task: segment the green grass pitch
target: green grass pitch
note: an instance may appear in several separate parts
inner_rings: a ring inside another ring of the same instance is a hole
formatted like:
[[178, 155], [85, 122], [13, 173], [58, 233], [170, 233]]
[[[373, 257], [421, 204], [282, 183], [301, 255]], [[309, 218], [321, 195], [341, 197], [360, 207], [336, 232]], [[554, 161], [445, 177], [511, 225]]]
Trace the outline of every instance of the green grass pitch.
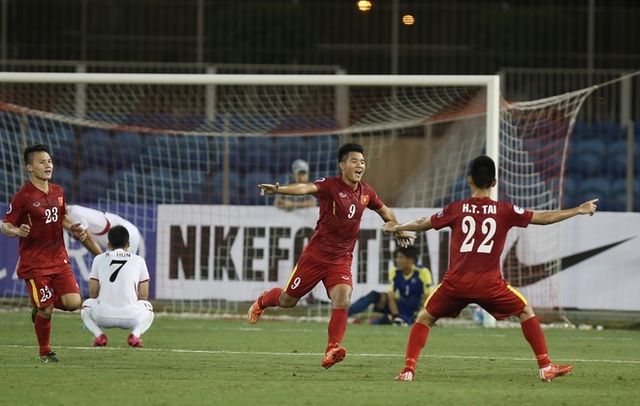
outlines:
[[326, 341], [326, 324], [262, 320], [254, 327], [241, 320], [216, 320], [159, 316], [144, 338], [146, 349], [133, 349], [126, 346], [126, 330], [107, 330], [110, 342], [108, 348], [91, 348], [92, 334], [82, 329], [79, 314], [54, 313], [53, 344], [61, 362], [57, 364], [43, 364], [38, 361], [35, 335], [27, 310], [0, 313], [0, 405], [65, 405], [74, 404], [97, 405], [131, 404], [158, 405], [416, 405], [529, 404], [533, 405], [640, 404], [640, 332], [620, 330], [545, 330], [551, 357], [558, 363], [574, 363], [574, 374], [546, 383], [539, 381], [533, 356], [519, 329], [486, 329], [471, 327], [437, 326], [432, 329], [427, 346], [420, 361], [416, 382], [397, 382], [392, 379], [401, 368], [409, 328], [389, 326], [349, 325], [344, 344], [348, 352], [346, 360], [325, 371], [320, 365]]

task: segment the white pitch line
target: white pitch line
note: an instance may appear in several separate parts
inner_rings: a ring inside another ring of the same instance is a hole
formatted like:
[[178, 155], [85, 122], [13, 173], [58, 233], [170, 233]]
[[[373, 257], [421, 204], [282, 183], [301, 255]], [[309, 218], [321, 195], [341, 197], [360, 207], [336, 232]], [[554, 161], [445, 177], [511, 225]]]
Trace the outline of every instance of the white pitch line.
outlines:
[[[324, 353], [288, 352], [243, 351], [215, 350], [164, 349], [142, 348], [144, 349], [130, 349], [126, 347], [104, 347], [100, 348], [90, 347], [62, 346], [55, 346], [60, 349], [91, 351], [100, 351], [109, 350], [113, 351], [160, 352], [197, 354], [226, 355], [254, 355], [277, 356], [308, 356], [321, 357]], [[531, 362], [534, 358], [518, 357], [484, 356], [456, 355], [439, 355], [426, 353], [422, 355], [423, 358], [452, 359], [519, 361], [524, 361]], [[598, 359], [570, 359], [564, 358], [556, 360], [564, 362], [605, 363], [623, 364], [640, 365], [640, 360], [620, 360]], [[349, 353], [349, 357], [358, 357], [371, 358], [386, 357], [401, 358], [405, 355], [401, 353]], [[25, 348], [34, 349], [38, 346], [21, 345], [0, 345], [0, 348]]]

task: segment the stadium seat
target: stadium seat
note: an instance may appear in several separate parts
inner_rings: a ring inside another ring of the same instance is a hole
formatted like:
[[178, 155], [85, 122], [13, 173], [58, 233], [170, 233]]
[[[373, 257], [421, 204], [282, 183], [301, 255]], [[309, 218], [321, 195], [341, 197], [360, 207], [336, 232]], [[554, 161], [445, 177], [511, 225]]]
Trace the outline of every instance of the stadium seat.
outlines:
[[208, 168], [208, 153], [207, 138], [203, 136], [189, 136], [160, 134], [160, 135], [148, 135], [148, 153], [146, 161], [151, 168], [160, 168], [174, 170], [185, 169], [206, 171]]
[[111, 200], [118, 203], [141, 203], [144, 201], [143, 196], [144, 190], [143, 186], [144, 176], [139, 170], [126, 169], [115, 172], [111, 178], [113, 182], [113, 189], [109, 190], [106, 196]]
[[573, 148], [575, 148], [575, 152], [581, 155], [587, 153], [600, 154], [604, 154], [607, 150], [607, 146], [606, 142], [600, 139], [590, 139], [586, 140], [578, 140], [573, 144]]
[[245, 175], [243, 182], [242, 191], [241, 204], [254, 205], [269, 205], [273, 204], [273, 196], [260, 196], [260, 189], [256, 186], [260, 183], [270, 183], [274, 182], [274, 177], [271, 173], [262, 171], [257, 171]]
[[100, 167], [109, 170], [113, 169], [113, 145], [111, 135], [106, 130], [100, 129], [90, 129], [85, 130], [81, 135], [81, 158], [85, 165], [89, 167]]
[[274, 163], [274, 156], [273, 152], [276, 148], [274, 140], [270, 137], [266, 135], [259, 135], [261, 136], [249, 137], [244, 138], [241, 142], [241, 155], [242, 165], [240, 165], [239, 170], [243, 173], [249, 173], [259, 171], [264, 171], [269, 170]]
[[[221, 171], [214, 173], [211, 177], [211, 200], [213, 204], [223, 204], [225, 173]], [[229, 200], [229, 204], [240, 204], [240, 195], [242, 184], [241, 177], [238, 172], [230, 171], [228, 174]]]
[[307, 160], [308, 156], [307, 143], [303, 137], [297, 137], [281, 136], [276, 138], [275, 147], [272, 164], [269, 169], [273, 172], [278, 174], [291, 172], [291, 165], [294, 160], [299, 159]]
[[141, 158], [146, 152], [144, 139], [140, 134], [132, 132], [115, 132], [113, 139], [113, 143], [116, 151], [117, 151], [114, 157], [114, 166], [116, 170], [130, 167], [133, 165], [141, 165]]
[[601, 202], [605, 202], [610, 195], [610, 182], [608, 178], [604, 177], [594, 177], [583, 179], [579, 189], [579, 200], [582, 202], [590, 199], [599, 198]]
[[576, 122], [574, 126], [573, 133], [573, 140], [584, 139], [589, 139], [595, 137], [595, 132], [592, 124], [584, 122]]
[[82, 203], [95, 202], [106, 197], [108, 190], [112, 186], [110, 177], [107, 171], [103, 169], [94, 167], [85, 170], [80, 173], [79, 178], [78, 192], [76, 194], [75, 200]]
[[64, 191], [65, 197], [68, 201], [73, 201], [75, 198], [75, 177], [72, 170], [68, 168], [61, 166], [55, 166], [54, 169], [52, 179], [51, 178], [52, 183], [57, 184], [63, 187]]
[[240, 157], [240, 137], [231, 135], [228, 136], [221, 136], [211, 137], [209, 141], [209, 162], [210, 170], [214, 172], [223, 170], [225, 149], [228, 148], [230, 170], [231, 169], [238, 172], [242, 163]]
[[49, 145], [53, 160], [54, 165], [62, 165], [68, 168], [74, 168], [79, 163], [76, 154], [76, 144], [74, 130], [69, 126], [63, 125], [51, 129], [49, 133]]
[[576, 173], [584, 177], [593, 177], [602, 174], [606, 163], [606, 158], [604, 154], [598, 153], [589, 152], [585, 152], [580, 154], [576, 159], [575, 164], [574, 162]]

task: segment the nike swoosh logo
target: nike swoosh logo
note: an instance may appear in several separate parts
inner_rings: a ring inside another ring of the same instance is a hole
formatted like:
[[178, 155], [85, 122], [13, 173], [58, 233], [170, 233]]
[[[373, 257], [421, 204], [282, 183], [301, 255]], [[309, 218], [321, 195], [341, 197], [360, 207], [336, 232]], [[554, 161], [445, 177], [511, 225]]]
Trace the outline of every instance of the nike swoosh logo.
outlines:
[[[518, 241], [516, 241], [510, 249], [503, 263], [503, 273], [504, 277], [513, 287], [524, 287], [538, 282], [551, 276], [548, 271], [556, 264], [555, 260], [532, 265], [528, 265], [521, 262], [516, 255]], [[578, 253], [567, 256], [560, 259], [560, 271], [564, 270], [603, 252], [628, 241], [636, 237], [631, 237], [626, 239]]]

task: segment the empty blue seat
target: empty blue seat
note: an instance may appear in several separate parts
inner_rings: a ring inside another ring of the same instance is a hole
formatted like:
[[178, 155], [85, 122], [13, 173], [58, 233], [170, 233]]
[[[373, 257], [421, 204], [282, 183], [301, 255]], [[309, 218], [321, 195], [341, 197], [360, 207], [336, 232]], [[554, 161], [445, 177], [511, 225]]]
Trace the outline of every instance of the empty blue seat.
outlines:
[[132, 132], [116, 132], [113, 137], [113, 144], [115, 147], [117, 152], [114, 157], [114, 165], [115, 169], [127, 168], [133, 165], [141, 165], [141, 156], [145, 154], [146, 151], [143, 137], [140, 134]]
[[211, 192], [210, 194], [212, 203], [217, 204], [222, 204], [224, 195], [224, 182], [226, 177], [228, 180], [228, 188], [229, 204], [239, 204], [242, 185], [242, 181], [241, 176], [238, 172], [230, 171], [225, 175], [223, 171], [214, 173], [211, 177]]
[[582, 202], [590, 199], [599, 198], [602, 202], [610, 196], [610, 191], [611, 187], [609, 179], [605, 177], [594, 177], [592, 178], [584, 178], [579, 188], [579, 192]]
[[63, 187], [65, 196], [67, 200], [71, 200], [75, 199], [74, 188], [75, 181], [75, 177], [72, 170], [62, 166], [58, 166], [54, 168], [52, 179], [52, 183], [60, 185]]
[[584, 177], [593, 177], [603, 173], [605, 167], [606, 161], [605, 157], [603, 154], [588, 152], [590, 153], [583, 153], [577, 156], [575, 163], [575, 168], [578, 174]]
[[275, 143], [271, 137], [265, 136], [247, 137], [241, 141], [243, 141], [241, 148], [241, 163], [238, 168], [241, 172], [246, 173], [261, 171], [269, 171], [274, 162], [274, 157], [273, 152], [275, 149]]
[[108, 190], [112, 186], [110, 176], [106, 170], [99, 168], [90, 168], [81, 172], [79, 176], [79, 185], [75, 200], [82, 203], [91, 202], [96, 202], [106, 197]]
[[257, 171], [245, 175], [243, 182], [241, 203], [251, 205], [269, 205], [273, 204], [273, 200], [271, 196], [260, 196], [260, 189], [256, 186], [261, 183], [273, 183], [276, 181], [271, 173], [262, 171]]
[[576, 153], [581, 155], [586, 153], [601, 154], [606, 153], [607, 149], [607, 145], [604, 140], [596, 139], [590, 139], [586, 140], [577, 140], [573, 143], [572, 148], [574, 148]]
[[87, 166], [101, 167], [110, 170], [113, 166], [113, 145], [111, 136], [108, 131], [101, 129], [86, 129], [81, 135], [81, 149], [80, 147], [82, 161]]

